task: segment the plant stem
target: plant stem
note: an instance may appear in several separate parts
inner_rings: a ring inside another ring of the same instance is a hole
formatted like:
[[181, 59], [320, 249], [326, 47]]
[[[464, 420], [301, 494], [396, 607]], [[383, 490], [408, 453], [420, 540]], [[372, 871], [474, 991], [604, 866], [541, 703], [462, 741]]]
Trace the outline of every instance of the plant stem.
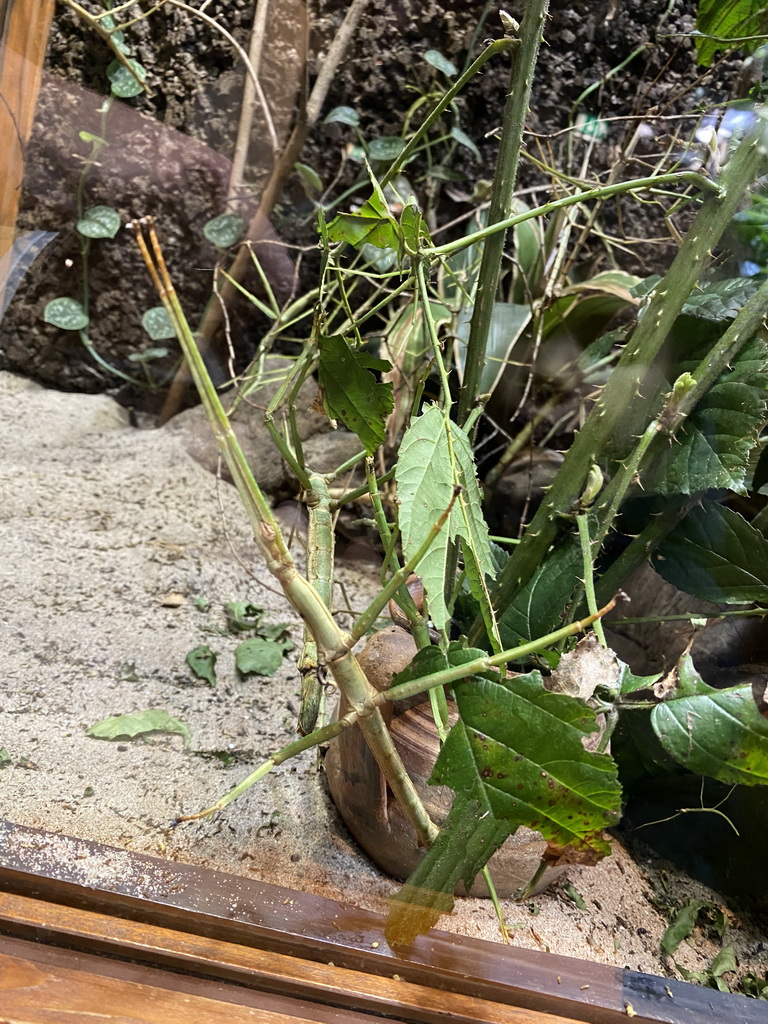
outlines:
[[[132, 225], [152, 279], [175, 327], [179, 341], [201, 397], [208, 419], [253, 528], [254, 537], [263, 554], [267, 567], [279, 582], [288, 601], [311, 630], [318, 648], [318, 656], [330, 669], [337, 684], [352, 709], [361, 708], [374, 691], [351, 651], [353, 639], [338, 627], [331, 613], [305, 578], [299, 574], [268, 504], [253, 476], [211, 379], [175, 292], [151, 220], [147, 218]], [[423, 845], [430, 846], [438, 832], [405, 769], [379, 711], [359, 723], [367, 744], [407, 818]], [[142, 232], [146, 227], [153, 250], [150, 254]]]
[[603, 199], [630, 192], [654, 189], [660, 185], [693, 185], [715, 197], [720, 197], [723, 188], [697, 172], [684, 171], [639, 178], [604, 186], [598, 186], [548, 203], [500, 221], [441, 246], [424, 248], [421, 253], [427, 257], [448, 257], [472, 245], [486, 240], [496, 233], [505, 232], [511, 228], [532, 218], [548, 215], [557, 210], [588, 201]]
[[[309, 478], [310, 488], [306, 496], [306, 504], [308, 512], [307, 557], [307, 579], [329, 611], [332, 605], [334, 550], [333, 526], [327, 482], [318, 474], [311, 474]], [[322, 721], [325, 689], [319, 676], [320, 668], [317, 645], [306, 622], [304, 632], [304, 642], [298, 665], [301, 678], [301, 697], [298, 730], [301, 735], [308, 735], [314, 730], [318, 721]]]
[[[492, 228], [510, 217], [524, 127], [527, 116], [535, 67], [550, 0], [528, 0], [522, 22], [518, 51], [513, 60], [503, 120], [502, 136], [493, 183], [487, 226]], [[463, 426], [473, 409], [479, 388], [481, 374], [484, 367], [487, 342], [497, 292], [506, 232], [498, 231], [489, 235], [483, 250], [467, 348], [463, 382], [458, 404], [458, 422]]]
[[[608, 382], [601, 393], [582, 430], [576, 435], [553, 484], [528, 528], [521, 544], [514, 550], [493, 591], [494, 607], [501, 610], [507, 607], [541, 564], [557, 534], [561, 515], [567, 512], [578, 497], [591, 467], [604, 452], [620, 420], [635, 399], [638, 387], [655, 359], [683, 305], [711, 256], [711, 252], [736, 211], [746, 190], [756, 177], [762, 160], [761, 146], [763, 127], [760, 122], [741, 143], [722, 173], [722, 190], [706, 199], [667, 274], [654, 291], [647, 307]], [[470, 641], [477, 644], [483, 633], [482, 619], [478, 616], [470, 632]]]
[[[597, 602], [595, 592], [592, 545], [590, 541], [589, 524], [588, 520], [589, 514], [585, 512], [577, 515], [576, 517], [583, 562], [584, 582], [584, 590], [586, 598], [588, 611], [592, 614], [597, 614]], [[594, 624], [594, 631], [603, 647], [608, 647], [601, 620], [597, 619]]]
[[455, 682], [473, 675], [481, 674], [514, 658], [522, 657], [540, 650], [587, 628], [614, 607], [615, 601], [611, 602], [594, 615], [568, 625], [555, 632], [537, 640], [503, 652], [493, 657], [483, 657], [463, 665], [442, 670], [405, 684], [373, 694], [358, 708], [353, 708], [343, 718], [293, 742], [274, 754], [229, 792], [205, 810], [178, 818], [176, 823], [200, 819], [223, 809], [254, 784], [264, 777], [276, 766], [304, 751], [334, 738], [346, 729], [358, 724], [362, 726], [368, 716], [379, 714], [379, 708], [392, 701], [402, 699]]
[[481, 69], [488, 60], [493, 56], [517, 45], [516, 40], [506, 39], [492, 41], [479, 56], [444, 95], [410, 140], [382, 178], [380, 182], [382, 188], [389, 184], [406, 164], [431, 127], [450, 105], [461, 90]]

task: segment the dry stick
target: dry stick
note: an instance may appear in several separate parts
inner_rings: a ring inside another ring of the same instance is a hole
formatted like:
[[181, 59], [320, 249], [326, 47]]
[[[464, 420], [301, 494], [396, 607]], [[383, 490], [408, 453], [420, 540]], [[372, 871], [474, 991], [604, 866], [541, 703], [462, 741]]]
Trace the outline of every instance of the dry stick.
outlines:
[[[290, 138], [276, 161], [255, 213], [247, 227], [245, 239], [258, 241], [269, 229], [268, 218], [277, 199], [284, 180], [291, 171], [302, 150], [309, 129], [315, 124], [347, 44], [369, 0], [356, 0], [349, 8], [310, 96], [305, 104], [301, 104]], [[210, 348], [223, 323], [221, 303], [210, 301], [207, 306], [196, 334], [199, 349], [204, 355]], [[160, 415], [161, 422], [167, 422], [180, 408], [187, 388], [186, 367], [182, 362], [170, 388]], [[242, 280], [249, 263], [249, 248], [242, 245], [227, 274], [236, 281]], [[236, 296], [236, 287], [226, 280], [219, 290], [221, 302], [230, 304]], [[181, 0], [168, 0], [178, 4]]]
[[[228, 200], [236, 199], [241, 187], [250, 144], [256, 99], [258, 98], [266, 121], [271, 121], [271, 115], [265, 94], [259, 86], [258, 94], [254, 83], [258, 83], [266, 24], [269, 0], [257, 0], [249, 45], [248, 56], [254, 77], [247, 76], [244, 83], [240, 118], [234, 152], [227, 193]], [[273, 149], [273, 156], [278, 155]]]

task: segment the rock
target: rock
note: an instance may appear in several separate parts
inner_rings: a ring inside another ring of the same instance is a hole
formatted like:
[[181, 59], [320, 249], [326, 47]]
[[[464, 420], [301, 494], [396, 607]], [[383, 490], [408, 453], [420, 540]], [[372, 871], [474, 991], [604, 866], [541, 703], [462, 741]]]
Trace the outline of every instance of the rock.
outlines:
[[[291, 359], [274, 356], [267, 359], [269, 381], [245, 402], [241, 403], [232, 418], [233, 428], [258, 483], [264, 491], [273, 496], [287, 497], [296, 490], [296, 482], [276, 448], [263, 422], [265, 410], [283, 381], [274, 381], [275, 373], [282, 369], [288, 370], [293, 364]], [[179, 436], [188, 454], [212, 473], [216, 473], [219, 461], [219, 450], [203, 408], [196, 407], [177, 414], [163, 429]], [[311, 409], [315, 396], [315, 388], [312, 380], [307, 380], [300, 389], [296, 404], [296, 421], [299, 435], [302, 441], [329, 430], [330, 424], [326, 417]], [[226, 480], [231, 480], [226, 466], [222, 466], [222, 474]]]

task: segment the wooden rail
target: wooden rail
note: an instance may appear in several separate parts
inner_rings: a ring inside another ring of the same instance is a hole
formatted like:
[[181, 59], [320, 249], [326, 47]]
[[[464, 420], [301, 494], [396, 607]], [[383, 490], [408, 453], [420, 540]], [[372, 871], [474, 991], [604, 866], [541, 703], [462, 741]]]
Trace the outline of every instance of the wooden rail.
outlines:
[[162, 860], [0, 821], [0, 1024], [53, 1024], [76, 1020], [170, 1024], [255, 1021], [273, 1024], [296, 1021], [360, 1024], [384, 1018], [409, 1024], [564, 1024], [571, 1022], [658, 1024], [768, 1024], [768, 1004], [630, 971], [438, 932], [422, 937], [406, 949], [388, 949], [381, 916], [337, 902], [248, 879]]

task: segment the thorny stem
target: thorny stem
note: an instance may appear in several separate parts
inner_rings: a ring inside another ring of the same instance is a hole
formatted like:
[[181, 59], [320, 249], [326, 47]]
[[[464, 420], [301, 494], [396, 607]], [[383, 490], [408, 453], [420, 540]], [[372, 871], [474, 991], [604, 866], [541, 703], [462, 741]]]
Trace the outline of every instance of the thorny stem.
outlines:
[[[686, 299], [697, 282], [714, 246], [729, 223], [749, 185], [754, 181], [763, 158], [762, 147], [763, 124], [759, 124], [742, 142], [723, 171], [718, 195], [706, 199], [667, 274], [654, 291], [646, 309], [608, 382], [601, 393], [584, 426], [577, 435], [553, 484], [528, 528], [522, 542], [515, 550], [501, 573], [493, 592], [494, 607], [504, 609], [511, 603], [543, 561], [558, 532], [561, 515], [567, 512], [578, 497], [590, 468], [601, 457], [614, 433], [618, 422], [636, 397], [636, 392], [664, 342]], [[470, 642], [479, 642], [483, 631], [482, 619], [477, 617], [470, 633]]]
[[452, 86], [442, 97], [379, 182], [382, 188], [389, 184], [406, 164], [433, 125], [450, 105], [461, 90], [481, 69], [490, 58], [517, 45], [516, 41], [507, 38], [491, 42], [463, 74], [459, 76]]
[[[590, 540], [588, 513], [584, 512], [576, 516], [578, 530], [583, 562], [583, 568], [584, 576], [583, 581], [588, 610], [592, 615], [597, 613], [597, 604], [595, 592], [592, 547]], [[602, 623], [598, 618], [594, 625], [594, 631], [603, 647], [608, 647], [605, 636]]]
[[[512, 205], [524, 128], [528, 109], [537, 57], [542, 38], [549, 0], [528, 0], [520, 31], [519, 45], [513, 60], [503, 119], [502, 137], [493, 182], [493, 188], [487, 222], [487, 227], [495, 227], [509, 217]], [[464, 425], [474, 407], [478, 394], [494, 307], [496, 301], [506, 232], [496, 231], [488, 236], [483, 249], [467, 348], [463, 381], [458, 403], [458, 423]]]

